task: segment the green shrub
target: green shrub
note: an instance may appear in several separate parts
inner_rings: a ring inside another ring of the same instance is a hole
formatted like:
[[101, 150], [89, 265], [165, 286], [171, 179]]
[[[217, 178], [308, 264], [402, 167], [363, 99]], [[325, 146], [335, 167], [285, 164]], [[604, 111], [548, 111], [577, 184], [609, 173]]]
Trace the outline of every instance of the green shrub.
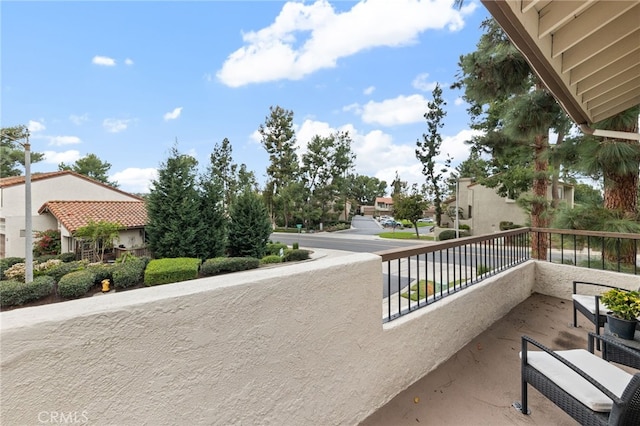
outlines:
[[74, 261], [72, 262], [62, 263], [46, 271], [46, 275], [52, 276], [55, 281], [59, 283], [62, 277], [68, 273], [85, 269], [86, 265], [86, 261]]
[[0, 306], [16, 306], [45, 297], [52, 294], [55, 286], [55, 282], [53, 278], [49, 276], [36, 277], [30, 284], [13, 280], [0, 281]]
[[460, 230], [463, 230], [470, 231], [470, 226], [466, 224], [460, 224], [459, 227]]
[[280, 250], [281, 248], [284, 252], [288, 248], [287, 244], [277, 242], [275, 243], [268, 243], [266, 246], [266, 254], [269, 255], [278, 255], [280, 254]]
[[298, 242], [295, 242], [292, 244], [292, 248], [295, 250], [299, 249], [299, 244]]
[[100, 282], [106, 279], [112, 280], [113, 265], [101, 263], [97, 263], [95, 264], [91, 264], [87, 266], [87, 269], [95, 274], [95, 282]]
[[84, 269], [68, 273], [62, 277], [58, 283], [58, 293], [61, 297], [68, 298], [77, 298], [85, 295], [95, 283], [95, 274], [90, 270]]
[[144, 284], [148, 286], [171, 283], [194, 279], [198, 277], [198, 272], [201, 260], [196, 258], [164, 258], [150, 261], [144, 273]]
[[0, 278], [5, 279], [4, 272], [6, 270], [15, 264], [20, 263], [24, 263], [25, 259], [24, 258], [16, 257], [10, 257], [6, 258], [0, 259]]
[[476, 276], [479, 276], [487, 273], [491, 271], [491, 269], [489, 266], [482, 264], [480, 264], [477, 268], [476, 272]]
[[33, 258], [34, 263], [44, 263], [50, 260], [54, 259], [58, 259], [58, 255], [56, 254], [45, 254]]
[[[450, 229], [442, 231], [439, 235], [439, 240], [442, 241], [446, 240], [455, 239], [456, 237], [456, 230], [455, 230]], [[467, 237], [470, 235], [469, 232], [465, 231], [459, 231], [459, 236], [462, 237]]]
[[150, 259], [146, 257], [136, 258], [138, 257], [129, 257], [124, 261], [116, 263], [112, 268], [112, 279], [115, 288], [126, 288], [131, 287], [143, 282], [144, 274], [145, 269]]
[[248, 257], [233, 257], [231, 258], [221, 257], [206, 260], [202, 265], [200, 269], [201, 275], [206, 276], [217, 275], [217, 274], [233, 272], [258, 268], [260, 261], [259, 259]]
[[263, 257], [260, 261], [261, 264], [271, 264], [280, 263], [284, 260], [278, 255], [270, 255]]
[[499, 224], [499, 229], [502, 231], [514, 229], [517, 229], [523, 227], [522, 225], [516, 224], [510, 221], [501, 221]]
[[298, 250], [290, 250], [285, 253], [284, 260], [285, 262], [294, 261], [300, 261], [309, 259], [311, 253], [307, 250], [296, 249]]
[[75, 253], [71, 252], [65, 252], [67, 253], [63, 253], [57, 256], [57, 258], [66, 263], [71, 262], [76, 260], [76, 256]]

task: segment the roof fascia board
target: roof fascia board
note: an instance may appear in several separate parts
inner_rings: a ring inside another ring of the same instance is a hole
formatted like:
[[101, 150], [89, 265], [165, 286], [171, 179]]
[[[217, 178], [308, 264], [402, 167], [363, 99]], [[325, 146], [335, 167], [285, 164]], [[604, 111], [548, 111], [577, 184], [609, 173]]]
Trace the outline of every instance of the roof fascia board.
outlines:
[[571, 85], [569, 79], [570, 73], [563, 74], [561, 70], [561, 58], [551, 59], [551, 37], [546, 37], [539, 39], [533, 35], [538, 33], [538, 15], [534, 7], [523, 14], [520, 10], [521, 1], [507, 1], [481, 0], [483, 4], [507, 34], [513, 43], [523, 55], [543, 83], [563, 107], [567, 113], [576, 123], [581, 124], [593, 122], [590, 116], [570, 90]]

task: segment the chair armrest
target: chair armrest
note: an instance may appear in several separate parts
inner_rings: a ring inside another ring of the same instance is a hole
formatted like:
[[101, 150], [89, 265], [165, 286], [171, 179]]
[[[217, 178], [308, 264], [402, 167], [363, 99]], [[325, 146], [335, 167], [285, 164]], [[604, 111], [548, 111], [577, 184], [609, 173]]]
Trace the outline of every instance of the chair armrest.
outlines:
[[[559, 361], [582, 377], [612, 400], [614, 404], [619, 405], [623, 404], [623, 401], [609, 390], [581, 369], [576, 366], [572, 363], [560, 356], [550, 349], [529, 337], [524, 335], [522, 337], [522, 361], [523, 365], [527, 365], [527, 344], [532, 344], [546, 353]], [[588, 333], [591, 335], [596, 336], [594, 333]]]
[[575, 280], [577, 281], [573, 281], [573, 285], [572, 286], [573, 290], [573, 294], [577, 294], [577, 285], [587, 285], [601, 287], [612, 289], [621, 289], [618, 287], [614, 286], [605, 284], [589, 282], [585, 281], [581, 281]]

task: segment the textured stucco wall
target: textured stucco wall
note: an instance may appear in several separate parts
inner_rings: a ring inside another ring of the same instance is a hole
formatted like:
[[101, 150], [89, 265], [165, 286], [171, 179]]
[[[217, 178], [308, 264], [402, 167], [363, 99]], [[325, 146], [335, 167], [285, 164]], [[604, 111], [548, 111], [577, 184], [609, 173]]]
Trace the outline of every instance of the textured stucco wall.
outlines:
[[[542, 261], [536, 261], [536, 279], [534, 289], [535, 292], [564, 299], [571, 300], [572, 288], [573, 281], [582, 281], [605, 284], [637, 291], [640, 287], [640, 276], [600, 270], [583, 268], [569, 265], [555, 264]], [[581, 294], [600, 294], [605, 290], [602, 288], [584, 286], [580, 286], [578, 290]]]
[[91, 424], [152, 425], [198, 424], [215, 425], [328, 425], [357, 424], [403, 389], [438, 366], [478, 334], [531, 294], [535, 276], [535, 262], [529, 262], [415, 313], [383, 326], [381, 319], [381, 264], [378, 256], [366, 254], [355, 254], [286, 266], [251, 271], [1, 313], [1, 424], [36, 424], [51, 413], [74, 414], [78, 420]]

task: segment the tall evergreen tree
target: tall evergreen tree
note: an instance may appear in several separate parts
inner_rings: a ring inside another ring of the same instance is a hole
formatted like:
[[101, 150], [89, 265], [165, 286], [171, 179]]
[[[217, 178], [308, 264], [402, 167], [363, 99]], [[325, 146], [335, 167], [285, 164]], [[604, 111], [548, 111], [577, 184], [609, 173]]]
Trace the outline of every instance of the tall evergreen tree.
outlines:
[[[19, 144], [27, 143], [29, 134], [26, 126], [20, 125], [21, 126], [3, 127], [0, 131], [0, 178], [15, 176], [20, 176], [22, 172], [18, 165], [25, 166], [25, 152], [24, 147]], [[44, 158], [44, 154], [36, 152], [30, 151], [30, 163], [35, 163], [40, 161]]]
[[349, 185], [349, 195], [359, 206], [373, 206], [376, 197], [383, 197], [387, 191], [387, 185], [386, 181], [381, 181], [377, 178], [355, 174], [356, 175], [349, 175], [347, 180]]
[[116, 188], [120, 185], [116, 182], [109, 181], [108, 177], [108, 173], [111, 167], [111, 164], [102, 160], [94, 154], [87, 154], [87, 155], [79, 159], [74, 163], [70, 165], [61, 162], [58, 166], [58, 170], [70, 170], [86, 176], [103, 183]]
[[265, 255], [267, 243], [271, 234], [271, 226], [268, 212], [263, 202], [257, 194], [251, 191], [244, 191], [237, 198], [231, 209], [231, 219], [229, 229], [229, 254], [234, 257], [252, 257], [260, 259]]
[[[483, 135], [473, 141], [478, 152], [490, 152], [496, 166], [494, 182], [487, 181], [489, 186], [493, 185], [516, 195], [517, 190], [532, 188], [531, 209], [531, 223], [533, 227], [548, 227], [552, 216], [547, 201], [547, 190], [550, 182], [548, 133], [552, 130], [560, 131], [566, 128], [566, 116], [557, 103], [543, 86], [524, 58], [493, 19], [483, 21], [482, 27], [485, 31], [477, 45], [477, 51], [462, 56], [459, 63], [461, 74], [453, 87], [465, 89], [464, 99], [470, 104], [473, 128], [483, 130]], [[540, 234], [540, 238], [532, 239], [533, 257], [546, 258], [547, 245], [546, 234]]]
[[446, 104], [442, 97], [442, 89], [438, 83], [432, 92], [433, 98], [427, 105], [428, 110], [424, 115], [427, 122], [428, 133], [424, 134], [422, 140], [417, 140], [417, 148], [415, 152], [417, 159], [423, 164], [423, 172], [427, 181], [427, 188], [432, 197], [435, 210], [435, 219], [438, 226], [440, 225], [443, 212], [442, 203], [446, 185], [443, 181], [443, 176], [451, 162], [449, 157], [445, 162], [445, 167], [438, 171], [435, 159], [440, 153], [442, 142], [442, 138], [440, 134], [440, 129], [444, 126], [443, 119], [447, 114], [443, 109]]
[[188, 155], [180, 154], [175, 146], [171, 151], [169, 158], [158, 168], [158, 179], [153, 181], [147, 201], [147, 209], [148, 221], [146, 229], [149, 246], [156, 256], [169, 258], [182, 257], [203, 257], [204, 250], [201, 237], [203, 227], [200, 196], [196, 187], [197, 163], [196, 159]]
[[293, 112], [277, 106], [272, 106], [264, 124], [260, 125], [258, 131], [261, 136], [261, 143], [269, 155], [270, 164], [267, 168], [268, 179], [267, 190], [273, 192], [266, 198], [269, 203], [270, 213], [275, 222], [275, 208], [276, 201], [280, 203], [285, 227], [287, 228], [291, 203], [291, 191], [284, 191], [288, 186], [297, 181], [299, 170], [298, 160], [295, 147], [296, 139], [293, 127]]
[[230, 141], [225, 137], [220, 144], [216, 144], [210, 158], [210, 177], [215, 179], [221, 187], [220, 189], [223, 195], [223, 210], [227, 212], [238, 189], [237, 174], [237, 165], [233, 163], [232, 156], [232, 147]]
[[228, 223], [228, 218], [226, 209], [224, 187], [225, 183], [219, 172], [216, 168], [216, 163], [214, 153], [210, 157], [211, 162], [208, 167], [206, 173], [200, 178], [200, 207], [202, 227], [201, 240], [202, 253], [201, 258], [206, 259], [223, 256], [226, 252]]

